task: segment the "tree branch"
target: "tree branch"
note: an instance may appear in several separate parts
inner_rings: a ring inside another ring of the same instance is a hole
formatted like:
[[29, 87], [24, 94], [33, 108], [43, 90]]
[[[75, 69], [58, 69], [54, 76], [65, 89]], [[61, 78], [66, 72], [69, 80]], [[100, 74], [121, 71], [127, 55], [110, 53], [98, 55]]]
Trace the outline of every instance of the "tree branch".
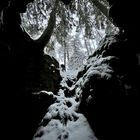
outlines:
[[106, 15], [106, 17], [112, 24], [112, 20], [109, 15], [109, 9], [100, 2], [98, 1], [100, 0], [91, 0], [93, 4], [97, 7], [97, 10], [98, 8], [105, 17]]
[[45, 46], [49, 41], [52, 35], [54, 27], [55, 27], [56, 21], [56, 13], [59, 0], [56, 0], [55, 2], [54, 9], [53, 7], [51, 14], [50, 12], [50, 17], [48, 23], [48, 25], [40, 37], [36, 40], [33, 41], [36, 43], [40, 43], [44, 45]]

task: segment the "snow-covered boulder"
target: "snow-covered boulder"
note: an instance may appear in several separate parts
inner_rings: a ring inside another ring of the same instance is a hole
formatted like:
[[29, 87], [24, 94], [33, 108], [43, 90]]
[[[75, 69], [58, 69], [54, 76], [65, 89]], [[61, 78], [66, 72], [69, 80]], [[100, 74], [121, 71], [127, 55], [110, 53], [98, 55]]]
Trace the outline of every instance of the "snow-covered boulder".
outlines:
[[89, 124], [88, 121], [83, 114], [79, 113], [78, 110], [79, 102], [76, 101], [76, 97], [66, 97], [63, 90], [61, 88], [60, 91], [59, 90], [58, 95], [53, 95], [56, 99], [54, 103], [49, 107], [46, 114], [43, 118], [38, 129], [33, 138], [33, 140], [75, 140], [73, 139], [80, 140], [97, 140], [96, 135], [95, 137], [94, 133]]
[[[127, 40], [123, 40], [120, 36], [107, 36], [100, 44], [100, 45], [94, 53], [94, 54], [89, 57], [85, 66], [78, 76], [77, 81], [75, 85], [75, 90], [76, 94], [80, 99], [80, 110], [87, 118], [94, 131], [97, 138], [105, 140], [107, 139], [109, 140], [114, 138], [115, 135], [115, 139], [125, 139], [125, 137], [131, 136], [132, 127], [134, 127], [139, 120], [137, 116], [139, 116], [137, 111], [139, 104], [139, 97], [140, 89], [138, 85], [140, 77], [138, 70], [138, 66], [135, 60], [136, 59], [135, 54], [131, 51]], [[125, 134], [129, 131], [129, 135]], [[135, 116], [131, 115], [134, 114]]]

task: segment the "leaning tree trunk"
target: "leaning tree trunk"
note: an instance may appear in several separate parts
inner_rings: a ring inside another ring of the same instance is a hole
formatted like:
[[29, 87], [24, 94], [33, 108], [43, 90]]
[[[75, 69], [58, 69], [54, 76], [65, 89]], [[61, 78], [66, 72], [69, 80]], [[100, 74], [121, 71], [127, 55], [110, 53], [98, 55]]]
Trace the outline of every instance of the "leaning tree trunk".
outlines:
[[39, 44], [40, 42], [42, 47], [43, 46], [44, 47], [49, 41], [53, 33], [54, 28], [56, 23], [56, 13], [59, 2], [59, 0], [56, 0], [54, 5], [54, 9], [53, 7], [51, 14], [50, 12], [50, 17], [48, 22], [48, 26], [46, 28], [43, 32], [41, 36], [36, 40], [34, 40], [34, 42]]

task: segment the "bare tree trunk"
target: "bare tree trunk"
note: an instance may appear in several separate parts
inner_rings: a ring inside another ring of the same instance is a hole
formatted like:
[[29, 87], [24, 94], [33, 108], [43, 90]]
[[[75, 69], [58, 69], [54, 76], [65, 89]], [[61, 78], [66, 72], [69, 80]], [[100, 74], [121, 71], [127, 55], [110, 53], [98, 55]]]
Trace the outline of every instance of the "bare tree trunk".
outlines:
[[48, 25], [41, 36], [39, 36], [41, 37], [36, 40], [34, 40], [34, 42], [40, 44], [38, 43], [44, 44], [40, 46], [45, 46], [49, 41], [52, 35], [54, 27], [55, 27], [56, 21], [56, 13], [59, 2], [59, 0], [56, 0], [55, 2], [54, 9], [53, 7], [51, 14], [50, 12], [50, 17], [48, 23]]
[[67, 51], [65, 39], [64, 40], [64, 62], [65, 69], [66, 71], [66, 66], [67, 62], [66, 64], [67, 55]]
[[66, 47], [67, 54], [67, 58], [68, 62], [70, 59], [69, 53], [69, 49], [70, 48]]
[[84, 38], [85, 46], [87, 51], [88, 57], [90, 53], [89, 54], [89, 50], [86, 38]]
[[89, 46], [89, 53], [91, 56], [92, 53], [92, 49], [90, 44]]

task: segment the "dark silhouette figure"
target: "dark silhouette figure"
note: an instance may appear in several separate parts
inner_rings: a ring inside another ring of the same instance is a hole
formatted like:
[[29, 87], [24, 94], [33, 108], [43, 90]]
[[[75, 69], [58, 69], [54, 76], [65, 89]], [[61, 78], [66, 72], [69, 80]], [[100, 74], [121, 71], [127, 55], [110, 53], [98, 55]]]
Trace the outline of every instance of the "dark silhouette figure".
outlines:
[[65, 71], [65, 65], [63, 64], [61, 64], [61, 70], [64, 71]]

